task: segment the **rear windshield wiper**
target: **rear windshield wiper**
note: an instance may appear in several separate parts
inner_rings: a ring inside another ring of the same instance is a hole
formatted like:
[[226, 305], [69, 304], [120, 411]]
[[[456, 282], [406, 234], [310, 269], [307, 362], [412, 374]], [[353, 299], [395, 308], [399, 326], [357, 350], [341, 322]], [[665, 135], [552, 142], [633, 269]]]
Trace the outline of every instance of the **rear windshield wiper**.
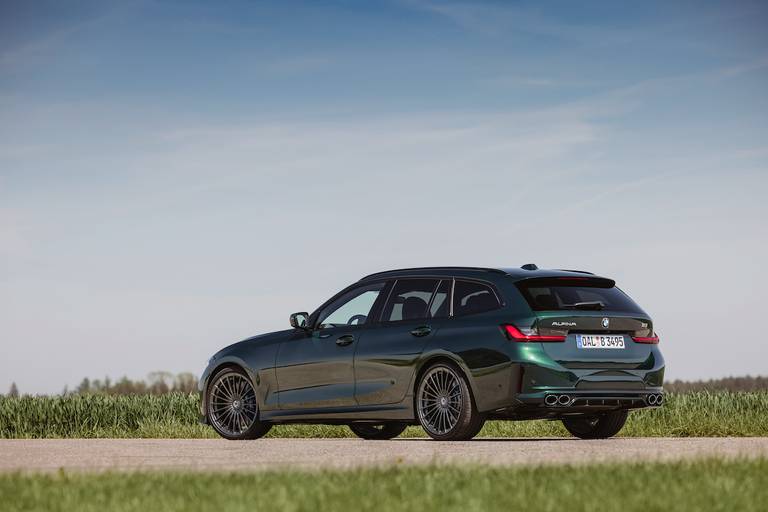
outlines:
[[579, 302], [572, 304], [567, 304], [563, 305], [563, 308], [570, 309], [593, 310], [602, 310], [605, 306], [603, 302], [597, 301], [590, 302]]

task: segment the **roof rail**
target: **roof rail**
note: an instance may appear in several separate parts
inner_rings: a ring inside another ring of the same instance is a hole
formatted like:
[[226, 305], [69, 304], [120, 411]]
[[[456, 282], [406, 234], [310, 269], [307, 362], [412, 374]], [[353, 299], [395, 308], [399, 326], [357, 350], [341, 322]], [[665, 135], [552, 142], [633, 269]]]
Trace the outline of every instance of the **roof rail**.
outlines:
[[594, 273], [587, 271], [582, 270], [564, 269], [556, 269], [560, 271], [561, 271], [578, 273], [592, 275], [594, 275]]
[[506, 273], [502, 270], [493, 268], [474, 267], [452, 266], [437, 266], [435, 267], [420, 267], [396, 269], [379, 272], [367, 275], [360, 279], [361, 281], [375, 277], [395, 273], [409, 271], [436, 271], [457, 270], [480, 271], [485, 272]]

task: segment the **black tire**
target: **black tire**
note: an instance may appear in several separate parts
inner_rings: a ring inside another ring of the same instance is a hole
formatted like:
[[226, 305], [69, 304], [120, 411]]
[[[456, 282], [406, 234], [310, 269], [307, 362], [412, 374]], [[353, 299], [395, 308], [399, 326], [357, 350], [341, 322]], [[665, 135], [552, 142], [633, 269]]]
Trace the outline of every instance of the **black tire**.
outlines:
[[466, 439], [469, 440], [475, 438], [480, 432], [484, 426], [486, 420], [485, 415], [480, 415], [480, 417], [478, 421], [476, 421], [476, 427], [474, 431], [471, 431], [467, 433], [467, 435]]
[[360, 422], [358, 423], [352, 423], [348, 425], [351, 431], [360, 438], [368, 440], [388, 440], [396, 437], [402, 433], [407, 428], [407, 424], [402, 422], [368, 423]]
[[567, 417], [562, 419], [564, 427], [574, 436], [583, 439], [602, 439], [609, 438], [617, 434], [623, 427], [626, 422], [628, 415], [628, 410], [618, 410], [594, 416], [581, 416]]
[[478, 412], [465, 376], [457, 366], [449, 363], [438, 363], [429, 367], [423, 374], [416, 389], [415, 404], [416, 414], [422, 427], [429, 436], [436, 440], [447, 441], [468, 440], [475, 436], [481, 429], [485, 421], [484, 416]]
[[272, 425], [259, 420], [258, 402], [256, 396], [256, 390], [247, 374], [241, 368], [231, 367], [225, 367], [215, 373], [209, 382], [206, 392], [206, 417], [207, 421], [221, 437], [230, 440], [243, 440], [256, 439], [263, 436], [271, 429]]

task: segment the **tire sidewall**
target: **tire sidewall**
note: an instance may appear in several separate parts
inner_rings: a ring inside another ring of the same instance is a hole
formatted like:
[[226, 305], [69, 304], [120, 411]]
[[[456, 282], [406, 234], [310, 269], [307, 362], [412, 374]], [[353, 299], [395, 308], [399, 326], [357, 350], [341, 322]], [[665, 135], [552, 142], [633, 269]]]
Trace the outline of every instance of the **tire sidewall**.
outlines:
[[[458, 366], [454, 364], [444, 362], [440, 362], [429, 366], [423, 373], [419, 381], [415, 398], [414, 405], [416, 416], [423, 429], [432, 439], [439, 440], [461, 440], [471, 438], [478, 431], [477, 425], [479, 413], [477, 412], [472, 394], [467, 380], [464, 374]], [[425, 424], [419, 404], [426, 378], [433, 369], [443, 368], [452, 372], [458, 379], [461, 393], [462, 405], [456, 425], [449, 431], [441, 434], [432, 432]]]

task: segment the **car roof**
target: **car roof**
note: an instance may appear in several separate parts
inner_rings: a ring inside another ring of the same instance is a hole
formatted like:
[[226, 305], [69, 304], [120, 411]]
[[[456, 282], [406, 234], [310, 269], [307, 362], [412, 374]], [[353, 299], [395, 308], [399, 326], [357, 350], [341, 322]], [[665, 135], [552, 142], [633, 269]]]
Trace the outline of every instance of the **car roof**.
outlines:
[[516, 280], [537, 278], [579, 276], [583, 277], [587, 275], [597, 277], [590, 272], [578, 270], [554, 269], [540, 269], [534, 265], [528, 263], [527, 268], [515, 267], [481, 267], [459, 266], [442, 266], [407, 268], [378, 272], [363, 277], [360, 281], [422, 275], [447, 276], [478, 277], [485, 275], [489, 277], [493, 275], [503, 275], [510, 276]]

